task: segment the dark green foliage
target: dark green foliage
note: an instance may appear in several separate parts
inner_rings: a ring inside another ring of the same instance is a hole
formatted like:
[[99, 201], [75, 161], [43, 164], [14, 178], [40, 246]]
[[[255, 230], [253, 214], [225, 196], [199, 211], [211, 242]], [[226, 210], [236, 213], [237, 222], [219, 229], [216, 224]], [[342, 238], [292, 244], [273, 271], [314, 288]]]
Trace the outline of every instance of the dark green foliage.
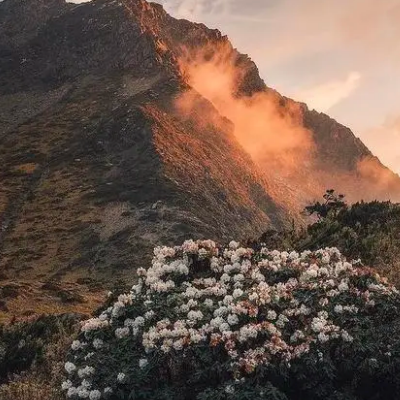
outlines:
[[42, 316], [32, 321], [0, 326], [0, 383], [6, 383], [12, 374], [18, 374], [29, 369], [33, 363], [40, 364], [43, 360], [45, 346], [53, 341], [56, 336], [62, 334], [72, 334], [78, 321], [78, 316], [72, 315], [50, 316]]
[[325, 201], [323, 203], [317, 202], [311, 205], [305, 207], [305, 212], [311, 215], [316, 214], [320, 219], [325, 218], [329, 215], [333, 215], [335, 216], [342, 210], [346, 208], [346, 204], [344, 200], [344, 195], [340, 194], [336, 195], [334, 189], [329, 189], [331, 190], [327, 190], [323, 197]]
[[400, 205], [396, 203], [375, 201], [371, 202], [358, 202], [349, 206], [345, 203], [343, 195], [336, 195], [333, 190], [328, 190], [324, 196], [325, 202], [318, 202], [306, 207], [305, 213], [318, 216], [318, 221], [303, 229], [295, 229], [279, 232], [270, 230], [264, 233], [258, 243], [249, 243], [256, 247], [261, 243], [265, 243], [267, 247], [273, 249], [302, 251], [306, 249], [313, 250], [328, 247], [337, 247], [348, 259], [360, 259], [364, 264], [375, 268], [389, 277], [396, 283], [400, 283]]

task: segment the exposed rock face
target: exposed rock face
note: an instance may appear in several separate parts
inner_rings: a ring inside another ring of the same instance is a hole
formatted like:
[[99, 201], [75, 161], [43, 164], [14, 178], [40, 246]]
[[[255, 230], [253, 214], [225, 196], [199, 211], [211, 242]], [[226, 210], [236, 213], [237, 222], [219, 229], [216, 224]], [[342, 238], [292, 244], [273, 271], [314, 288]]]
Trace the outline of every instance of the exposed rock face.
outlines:
[[[236, 94], [241, 97], [269, 90], [260, 77], [256, 66], [248, 57], [237, 52], [220, 32], [198, 24], [172, 18], [158, 5], [139, 0], [100, 0], [77, 5], [58, 0], [4, 0], [0, 5], [0, 172], [2, 189], [0, 195], [0, 265], [3, 275], [10, 278], [22, 276], [26, 279], [66, 278], [75, 279], [87, 273], [99, 278], [119, 277], [146, 261], [154, 244], [180, 242], [186, 238], [210, 237], [221, 240], [256, 236], [268, 227], [284, 225], [302, 208], [303, 190], [282, 179], [272, 179], [252, 160], [235, 138], [232, 123], [218, 113], [210, 102], [196, 94], [190, 115], [181, 115], [175, 107], [176, 98], [190, 89], [178, 62], [184, 49], [202, 47], [214, 49], [225, 48], [235, 64], [245, 72], [237, 83]], [[359, 160], [371, 153], [351, 132], [326, 116], [309, 111], [303, 106], [304, 125], [312, 130], [318, 149], [319, 159], [326, 170], [345, 169], [353, 173]], [[284, 113], [286, 99], [278, 94]], [[349, 183], [358, 179], [350, 174]], [[201, 121], [205, 114], [212, 120]]]

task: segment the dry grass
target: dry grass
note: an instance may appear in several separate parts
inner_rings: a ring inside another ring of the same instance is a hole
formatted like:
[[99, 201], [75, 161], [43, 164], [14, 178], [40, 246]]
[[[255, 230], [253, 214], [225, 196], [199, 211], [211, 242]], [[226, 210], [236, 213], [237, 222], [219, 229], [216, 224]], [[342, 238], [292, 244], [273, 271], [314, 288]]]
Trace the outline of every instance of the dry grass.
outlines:
[[73, 313], [89, 315], [101, 305], [106, 297], [106, 291], [101, 289], [90, 288], [85, 285], [79, 285], [75, 283], [64, 282], [47, 288], [43, 282], [16, 281], [8, 282], [1, 282], [0, 289], [0, 296], [4, 287], [12, 287], [16, 294], [9, 298], [2, 296], [7, 308], [0, 311], [0, 323], [7, 323], [12, 319], [18, 321], [22, 321], [28, 317], [30, 318], [41, 315], [55, 315], [67, 313]]
[[28, 377], [0, 386], [0, 399], [3, 400], [61, 400], [62, 396], [60, 392], [49, 384], [45, 382], [39, 382], [29, 377]]

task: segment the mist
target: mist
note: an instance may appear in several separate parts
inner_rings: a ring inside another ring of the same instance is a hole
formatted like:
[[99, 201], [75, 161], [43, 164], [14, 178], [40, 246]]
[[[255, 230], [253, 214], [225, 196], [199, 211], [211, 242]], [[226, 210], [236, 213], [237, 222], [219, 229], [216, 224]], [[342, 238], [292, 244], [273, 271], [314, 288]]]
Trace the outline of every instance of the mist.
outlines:
[[[238, 66], [236, 54], [229, 46], [220, 45], [216, 51], [211, 51], [208, 46], [199, 50], [192, 51], [184, 50], [179, 61], [181, 68], [189, 84], [193, 89], [211, 102], [221, 115], [229, 119], [234, 125], [234, 133], [236, 138], [241, 145], [251, 156], [256, 163], [265, 165], [279, 162], [281, 174], [289, 173], [295, 166], [295, 162], [304, 161], [310, 156], [314, 147], [311, 133], [301, 125], [302, 117], [300, 108], [295, 102], [288, 102], [282, 109], [281, 97], [273, 92], [257, 92], [249, 96], [242, 96], [238, 91], [252, 64]], [[190, 108], [191, 94], [186, 92], [178, 101], [177, 105], [180, 110], [187, 113]], [[208, 118], [205, 114], [203, 118]]]

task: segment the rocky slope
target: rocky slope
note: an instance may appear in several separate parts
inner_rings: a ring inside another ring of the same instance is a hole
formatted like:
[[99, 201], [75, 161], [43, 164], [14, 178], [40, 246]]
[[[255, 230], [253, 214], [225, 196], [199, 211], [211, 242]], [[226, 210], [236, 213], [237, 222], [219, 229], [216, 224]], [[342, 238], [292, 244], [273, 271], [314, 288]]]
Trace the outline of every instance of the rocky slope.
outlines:
[[[207, 49], [206, 57], [213, 58], [220, 50], [239, 73], [234, 89], [234, 97], [249, 97], [261, 92], [273, 95], [282, 116], [290, 115], [294, 103], [266, 87], [252, 61], [237, 51], [219, 31], [169, 16], [160, 5], [138, 0], [99, 0], [77, 5], [58, 0], [4, 0], [0, 5], [0, 196], [0, 266], [2, 279], [19, 279], [37, 280], [60, 279], [75, 281], [84, 276], [106, 281], [131, 273], [132, 268], [146, 262], [155, 243], [180, 242], [187, 237], [209, 237], [221, 240], [256, 236], [268, 227], [278, 227], [288, 223], [311, 198], [336, 182], [329, 179], [337, 173], [336, 183], [347, 181], [344, 190], [356, 199], [361, 184], [373, 196], [386, 191], [390, 194], [400, 187], [400, 179], [375, 160], [378, 176], [383, 171], [389, 182], [384, 190], [360, 175], [359, 163], [373, 155], [349, 130], [326, 116], [309, 110], [303, 105], [297, 105], [296, 122], [311, 132], [315, 144], [313, 160], [288, 178], [277, 168], [270, 174], [264, 164], [250, 155], [235, 134], [235, 127], [213, 101], [192, 90], [181, 61], [185, 55], [198, 49]], [[176, 106], [186, 92], [190, 97], [190, 112], [186, 113]]]

